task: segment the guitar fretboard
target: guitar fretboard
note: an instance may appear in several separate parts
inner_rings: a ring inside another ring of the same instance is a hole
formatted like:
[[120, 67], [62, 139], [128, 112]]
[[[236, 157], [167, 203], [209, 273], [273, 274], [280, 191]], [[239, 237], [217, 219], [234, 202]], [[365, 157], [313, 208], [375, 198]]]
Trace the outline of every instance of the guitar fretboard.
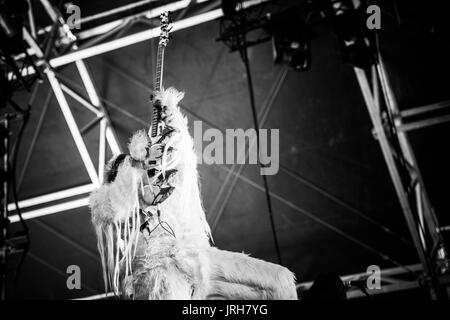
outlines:
[[161, 90], [162, 80], [163, 65], [164, 55], [164, 48], [161, 44], [158, 47], [157, 57], [156, 70], [154, 80], [154, 91], [157, 92]]
[[[163, 70], [164, 50], [164, 46], [160, 45], [158, 47], [157, 58], [156, 69], [154, 77], [154, 83], [153, 85], [155, 93], [161, 91], [162, 87], [162, 74]], [[157, 136], [158, 132], [158, 123], [160, 120], [161, 107], [160, 102], [154, 100], [153, 106], [153, 110], [151, 122], [151, 137], [153, 138]]]

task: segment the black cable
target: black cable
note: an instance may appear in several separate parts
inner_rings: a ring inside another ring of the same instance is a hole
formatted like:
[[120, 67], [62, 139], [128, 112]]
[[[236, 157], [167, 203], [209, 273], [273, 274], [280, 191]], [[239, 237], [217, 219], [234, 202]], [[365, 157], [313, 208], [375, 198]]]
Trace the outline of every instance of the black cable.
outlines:
[[[159, 227], [160, 227], [176, 239], [176, 237], [175, 233], [172, 228], [167, 222], [160, 219], [161, 213], [159, 209], [157, 209], [157, 218], [158, 222], [151, 230], [148, 225], [148, 221], [145, 222], [141, 228], [141, 232], [143, 229], [147, 229], [149, 236]], [[167, 227], [164, 226], [166, 225]]]
[[37, 92], [38, 85], [36, 85], [34, 89], [26, 110], [21, 109], [22, 121], [15, 143], [13, 147], [13, 153], [12, 158], [8, 164], [8, 168], [10, 168], [11, 189], [14, 203], [16, 208], [16, 212], [19, 218], [26, 240], [25, 244], [23, 247], [23, 251], [14, 275], [14, 284], [17, 284], [22, 268], [24, 262], [26, 257], [29, 250], [30, 239], [29, 234], [29, 229], [23, 217], [18, 203], [17, 184], [16, 177], [16, 173], [18, 154], [22, 140], [23, 134], [28, 123], [31, 108], [31, 104]]
[[[249, 62], [248, 58], [247, 47], [245, 46], [246, 40], [245, 34], [241, 34], [242, 37], [239, 42], [240, 46], [240, 54], [245, 66], [247, 76], [247, 80], [249, 92], [252, 115], [254, 127], [256, 131], [256, 139], [258, 155], [258, 164], [260, 168], [264, 167], [260, 161], [260, 156], [259, 124], [255, 103], [253, 86]], [[282, 265], [282, 261], [280, 249], [275, 225], [274, 221], [272, 205], [269, 187], [266, 175], [262, 174], [263, 180], [265, 193], [272, 233], [273, 238], [275, 246], [277, 256], [279, 264]]]
[[[158, 221], [160, 223], [158, 223], [165, 231], [171, 235], [176, 239], [176, 237], [175, 233], [171, 227], [166, 221], [162, 221], [160, 218], [160, 214], [161, 215], [159, 208], [157, 211]], [[166, 225], [167, 225], [167, 227], [163, 226]]]
[[29, 250], [30, 237], [29, 236], [29, 229], [24, 219], [23, 218], [22, 213], [18, 204], [18, 197], [16, 183], [16, 172], [18, 153], [24, 132], [27, 125], [29, 119], [30, 105], [24, 114], [23, 113], [22, 123], [17, 136], [15, 145], [14, 147], [12, 160], [10, 165], [11, 169], [10, 173], [11, 181], [11, 188], [14, 202], [16, 209], [17, 214], [22, 227], [26, 238], [26, 242], [19, 262], [15, 272], [14, 279], [14, 283], [16, 284], [20, 274], [24, 261]]
[[[29, 244], [29, 230], [22, 216], [18, 202], [17, 192], [16, 185], [15, 172], [17, 160], [17, 156], [24, 130], [28, 121], [29, 116], [29, 112], [30, 106], [27, 110], [23, 110], [22, 117], [22, 122], [14, 145], [12, 149], [12, 159], [10, 159], [5, 163], [6, 167], [7, 175], [6, 177], [7, 181], [11, 181], [11, 184], [7, 184], [7, 188], [12, 190], [13, 201], [14, 201], [16, 207], [16, 211], [23, 229], [24, 234], [26, 239], [25, 245], [21, 247], [17, 246], [13, 244], [8, 245], [8, 251], [4, 254], [8, 256], [9, 248], [15, 249], [19, 248], [23, 250], [18, 266], [15, 272], [14, 278], [14, 282], [16, 285], [17, 276], [20, 272], [25, 257], [28, 252]], [[9, 154], [9, 147], [4, 151]], [[7, 204], [8, 197], [6, 196], [4, 200]], [[2, 297], [6, 297], [6, 291], [7, 290], [3, 289], [5, 295]], [[17, 115], [13, 115], [13, 118], [18, 118]], [[9, 136], [9, 131], [5, 133]], [[6, 273], [6, 269], [4, 272]]]

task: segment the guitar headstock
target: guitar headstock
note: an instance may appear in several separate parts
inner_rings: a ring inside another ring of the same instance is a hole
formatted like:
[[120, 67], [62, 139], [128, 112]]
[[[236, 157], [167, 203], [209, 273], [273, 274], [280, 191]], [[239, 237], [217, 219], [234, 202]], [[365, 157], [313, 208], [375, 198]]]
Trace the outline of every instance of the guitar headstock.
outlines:
[[164, 47], [168, 45], [167, 44], [169, 40], [169, 33], [171, 29], [171, 27], [169, 27], [170, 22], [169, 17], [169, 13], [167, 10], [160, 15], [161, 25], [160, 27], [161, 31], [160, 36], [159, 45]]

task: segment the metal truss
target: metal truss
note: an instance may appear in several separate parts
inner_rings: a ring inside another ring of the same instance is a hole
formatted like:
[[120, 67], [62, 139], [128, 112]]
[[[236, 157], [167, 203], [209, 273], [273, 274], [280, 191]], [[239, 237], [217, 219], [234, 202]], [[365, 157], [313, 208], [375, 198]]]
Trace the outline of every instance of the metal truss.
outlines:
[[[374, 134], [379, 143], [392, 180], [414, 244], [423, 268], [423, 282], [429, 289], [432, 298], [446, 297], [445, 291], [441, 288], [449, 285], [442, 282], [449, 270], [447, 253], [436, 216], [426, 191], [419, 168], [409, 141], [408, 137], [405, 133], [402, 114], [399, 109], [392, 91], [382, 57], [379, 55], [377, 63], [371, 68], [369, 77], [364, 70], [354, 67], [355, 73], [363, 95], [374, 129]], [[421, 108], [403, 111], [403, 115], [412, 114], [433, 108], [433, 107]], [[429, 125], [439, 122], [434, 119], [426, 124]], [[424, 121], [419, 126], [424, 127]]]
[[[90, 184], [62, 190], [21, 201], [18, 206], [22, 209], [40, 206], [40, 208], [23, 212], [23, 218], [28, 219], [59, 212], [88, 205], [87, 194], [102, 183], [106, 159], [106, 144], [114, 155], [121, 153], [121, 147], [117, 139], [108, 114], [101, 101], [87, 67], [83, 60], [74, 60], [75, 64], [88, 96], [87, 100], [66, 85], [62, 83], [54, 69], [45, 58], [45, 54], [28, 29], [23, 28], [23, 38], [40, 63], [52, 89], [75, 143], [91, 182]], [[94, 119], [86, 126], [80, 130], [76, 122], [66, 97], [65, 93], [71, 96], [83, 106], [94, 114]], [[82, 136], [86, 131], [91, 129], [99, 123], [98, 163], [97, 168], [93, 162]], [[70, 35], [70, 30], [54, 7], [46, 0], [41, 0], [43, 6], [55, 24], [59, 24], [60, 30]], [[70, 200], [53, 205], [42, 206], [56, 201], [73, 198]], [[19, 221], [18, 215], [12, 215], [9, 220], [13, 223]], [[15, 211], [15, 204], [8, 204], [8, 211]], [[85, 198], [72, 199], [84, 194]]]
[[[407, 290], [415, 289], [420, 287], [420, 284], [416, 277], [411, 277], [412, 273], [419, 273], [422, 269], [421, 264], [414, 264], [403, 267], [390, 268], [386, 269], [381, 269], [379, 274], [380, 278], [380, 287], [377, 289], [367, 289], [368, 295], [372, 296], [387, 293], [397, 292]], [[365, 272], [361, 273], [346, 275], [340, 277], [344, 284], [354, 280], [366, 280], [369, 274]], [[107, 293], [98, 294], [75, 299], [73, 300], [99, 300], [115, 296], [111, 291]], [[352, 287], [347, 290], [347, 298], [350, 299], [365, 297], [365, 293], [356, 287]], [[296, 285], [297, 291], [300, 293], [309, 290], [313, 283], [313, 281], [301, 282]]]
[[[450, 299], [449, 263], [447, 249], [444, 242], [438, 220], [428, 196], [417, 161], [407, 135], [408, 131], [450, 121], [450, 115], [435, 117], [409, 122], [407, 118], [432, 111], [443, 109], [450, 104], [447, 102], [401, 111], [398, 106], [394, 93], [390, 84], [385, 65], [377, 43], [377, 61], [367, 74], [363, 69], [353, 67], [373, 126], [374, 137], [378, 140], [414, 244], [423, 269], [421, 283], [428, 288], [432, 299]], [[352, 0], [354, 7], [358, 8], [361, 4], [361, 0]]]
[[[420, 284], [417, 278], [413, 277], [411, 273], [417, 273], [423, 270], [421, 264], [414, 264], [403, 267], [389, 268], [380, 270], [380, 287], [372, 289], [368, 288], [366, 293], [370, 296], [419, 288]], [[369, 275], [368, 273], [364, 272], [362, 273], [353, 274], [342, 276], [340, 277], [344, 284], [350, 282], [348, 281], [361, 280], [366, 281]], [[366, 295], [362, 290], [356, 287], [350, 287], [347, 291], [347, 298], [350, 299], [365, 297]], [[313, 284], [313, 280], [308, 282], [304, 282], [297, 284], [297, 291], [302, 292], [309, 290]]]
[[[24, 219], [29, 219], [82, 207], [88, 205], [88, 194], [102, 183], [105, 160], [105, 147], [107, 143], [113, 154], [121, 153], [121, 148], [116, 137], [107, 112], [102, 104], [86, 65], [83, 59], [98, 55], [154, 38], [159, 36], [159, 31], [157, 27], [109, 41], [84, 48], [78, 48], [75, 44], [72, 51], [63, 55], [46, 60], [44, 52], [37, 43], [33, 34], [41, 34], [45, 32], [51, 32], [51, 26], [40, 30], [35, 29], [32, 9], [29, 11], [31, 31], [24, 28], [24, 38], [29, 46], [28, 51], [36, 56], [39, 60], [37, 65], [43, 67], [44, 72], [48, 79], [77, 147], [89, 176], [91, 183], [19, 201], [19, 208], [24, 209], [22, 214]], [[220, 8], [215, 8], [221, 3], [217, 1], [205, 0], [198, 0], [194, 3], [211, 3], [211, 5], [198, 11], [198, 13], [186, 18], [175, 21], [172, 25], [172, 32], [180, 30], [220, 18], [224, 14]], [[58, 78], [56, 68], [66, 65], [75, 63], [89, 98], [86, 99]], [[97, 170], [82, 138], [82, 133], [100, 123], [99, 152], [99, 161]], [[94, 114], [95, 118], [84, 128], [78, 128], [65, 94], [69, 95]], [[175, 1], [144, 12], [139, 15], [149, 19], [157, 17], [163, 12], [167, 10], [171, 11], [182, 10], [180, 17], [184, 16], [183, 10], [192, 5], [192, 1], [184, 0], [182, 1]], [[54, 23], [59, 25], [60, 32], [71, 40], [76, 39], [58, 11], [48, 0], [41, 0], [42, 5]], [[83, 39], [101, 35], [132, 19], [136, 18], [136, 14], [79, 33]], [[249, 0], [242, 3], [244, 9], [270, 0]], [[11, 215], [9, 220], [13, 223], [19, 221], [19, 216]], [[9, 203], [7, 209], [11, 212], [15, 211], [15, 204]], [[23, 70], [24, 76], [32, 74], [33, 68]], [[84, 22], [90, 21], [99, 17], [94, 16], [84, 18]], [[114, 13], [118, 10], [127, 11], [130, 7], [117, 8]], [[134, 5], [145, 4], [145, 0]], [[59, 204], [50, 204], [58, 200]]]
[[[394, 120], [395, 120], [395, 126], [399, 132], [407, 132], [443, 123], [450, 121], [450, 114], [447, 113], [450, 111], [450, 100], [440, 102], [401, 111], [398, 111], [397, 116]], [[446, 113], [441, 115], [433, 115], [434, 112], [440, 112], [445, 111]], [[418, 116], [421, 116], [421, 118], [415, 120], [413, 119]]]

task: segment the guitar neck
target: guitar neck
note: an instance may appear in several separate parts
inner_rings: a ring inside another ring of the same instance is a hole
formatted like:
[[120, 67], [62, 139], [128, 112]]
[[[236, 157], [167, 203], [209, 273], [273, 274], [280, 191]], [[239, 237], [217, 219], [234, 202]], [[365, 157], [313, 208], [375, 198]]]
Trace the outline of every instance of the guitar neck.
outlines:
[[[154, 92], [160, 92], [162, 89], [163, 61], [164, 63], [164, 46], [159, 45], [158, 48], [157, 58], [156, 69], [154, 80]], [[160, 101], [154, 101], [153, 106], [153, 110], [151, 122], [151, 137], [153, 138], [159, 135], [158, 129], [158, 125], [161, 119], [161, 106]]]
[[154, 91], [157, 92], [161, 91], [162, 87], [163, 64], [164, 60], [164, 47], [160, 45], [158, 47], [157, 58], [156, 69], [154, 81]]

